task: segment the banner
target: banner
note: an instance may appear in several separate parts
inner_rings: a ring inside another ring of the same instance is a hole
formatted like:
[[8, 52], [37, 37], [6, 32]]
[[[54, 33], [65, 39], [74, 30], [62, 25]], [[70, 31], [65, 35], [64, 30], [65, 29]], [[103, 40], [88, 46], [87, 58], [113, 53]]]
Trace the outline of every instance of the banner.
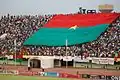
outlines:
[[96, 57], [92, 58], [92, 63], [101, 64], [109, 64], [114, 65], [114, 58], [94, 58]]
[[19, 71], [15, 70], [0, 70], [0, 74], [13, 74], [18, 75], [19, 73]]
[[33, 72], [31, 71], [32, 72], [26, 71], [19, 71], [19, 75], [29, 76], [33, 76]]
[[65, 73], [60, 73], [59, 77], [62, 78], [80, 78], [80, 75], [76, 75]]
[[106, 58], [101, 58], [99, 59], [100, 63], [101, 64], [108, 64], [108, 59]]
[[63, 59], [63, 56], [53, 56], [54, 59], [59, 59], [59, 60]]
[[64, 56], [63, 59], [63, 61], [72, 61], [73, 60], [71, 56]]
[[92, 58], [92, 63], [100, 64], [99, 63], [99, 58]]
[[60, 56], [53, 56], [54, 59], [59, 59], [60, 61]]
[[8, 58], [6, 59], [13, 59], [13, 55], [6, 55], [4, 56]]
[[80, 56], [76, 56], [75, 58], [74, 56], [74, 61], [77, 62], [89, 62], [89, 59], [85, 58], [81, 59], [81, 57]]
[[114, 58], [108, 58], [108, 64], [114, 65]]
[[58, 77], [59, 75], [59, 73], [55, 72], [46, 72], [45, 71], [44, 76], [54, 77]]

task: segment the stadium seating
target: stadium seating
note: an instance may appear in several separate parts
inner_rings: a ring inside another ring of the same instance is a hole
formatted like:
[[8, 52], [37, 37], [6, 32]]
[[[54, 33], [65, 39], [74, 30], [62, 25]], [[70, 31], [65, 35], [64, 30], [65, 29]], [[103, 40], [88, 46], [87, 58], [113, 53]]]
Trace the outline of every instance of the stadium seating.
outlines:
[[[21, 54], [26, 55], [34, 55], [53, 56], [55, 55], [60, 56], [64, 56], [65, 54], [65, 48], [66, 50], [65, 46], [61, 47], [56, 47], [38, 46], [23, 46], [23, 42], [35, 32], [39, 29], [53, 17], [54, 15], [36, 16], [13, 16], [7, 15], [9, 16], [2, 16], [0, 20], [0, 35], [4, 34], [6, 33], [7, 35], [5, 39], [1, 39], [0, 42], [0, 54], [4, 54], [5, 53], [9, 55], [15, 53], [14, 46], [15, 48], [14, 41], [16, 38], [17, 50], [16, 49], [18, 55], [20, 52]], [[115, 55], [115, 53], [120, 54], [120, 18], [117, 19], [117, 20], [113, 22], [107, 30], [103, 33], [101, 35], [98, 39], [92, 42], [70, 46], [67, 48], [68, 53], [67, 55], [70, 56], [80, 56], [89, 57], [87, 56], [94, 57], [108, 57], [113, 58]], [[59, 15], [58, 17], [61, 16], [63, 15]], [[67, 26], [67, 23], [66, 24]]]

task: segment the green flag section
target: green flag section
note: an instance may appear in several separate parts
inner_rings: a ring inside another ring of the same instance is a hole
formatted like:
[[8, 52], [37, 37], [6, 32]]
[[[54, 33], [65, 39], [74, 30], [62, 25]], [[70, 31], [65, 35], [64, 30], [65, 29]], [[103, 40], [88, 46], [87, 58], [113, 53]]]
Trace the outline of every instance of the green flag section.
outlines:
[[23, 61], [22, 57], [23, 59], [23, 55], [17, 54], [18, 55], [13, 55], [14, 60], [14, 62], [16, 58], [16, 62], [22, 62]]
[[[16, 59], [16, 62], [22, 62], [24, 60], [22, 59]], [[15, 59], [14, 60], [15, 62]]]
[[50, 46], [65, 46], [66, 44], [66, 39], [68, 42], [68, 46], [71, 45], [79, 44], [92, 41], [97, 39], [100, 35], [100, 34], [106, 30], [109, 25], [107, 24], [101, 24], [101, 25], [86, 27], [80, 27], [76, 25], [72, 27], [66, 28], [50, 28], [44, 27], [46, 28], [41, 28], [35, 33], [27, 39], [24, 43], [24, 45], [30, 45], [43, 46], [41, 45]]

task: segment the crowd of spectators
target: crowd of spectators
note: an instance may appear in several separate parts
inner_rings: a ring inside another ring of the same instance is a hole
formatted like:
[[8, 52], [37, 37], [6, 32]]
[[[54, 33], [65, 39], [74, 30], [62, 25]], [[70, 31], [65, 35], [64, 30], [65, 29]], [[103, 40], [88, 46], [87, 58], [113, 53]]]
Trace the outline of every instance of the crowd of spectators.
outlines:
[[86, 52], [90, 53], [91, 56], [102, 57], [114, 57], [117, 53], [119, 56], [120, 50], [120, 19], [118, 19], [118, 20], [110, 25], [110, 27], [108, 27], [108, 29], [102, 34], [101, 35], [97, 40], [89, 43], [85, 44], [82, 45], [84, 51], [88, 51]]
[[9, 14], [6, 16], [2, 16], [0, 20], [0, 35], [7, 34], [6, 38], [4, 39], [0, 39], [0, 51], [1, 53], [8, 52], [6, 53], [10, 52], [14, 52], [15, 50], [15, 41], [16, 39], [17, 51], [18, 53], [23, 46], [23, 43], [29, 36], [35, 32], [45, 24], [48, 20], [52, 18], [52, 15], [47, 15], [41, 16], [35, 15], [37, 16], [29, 16], [31, 15], [27, 16], [26, 15], [24, 16], [10, 16]]
[[23, 44], [24, 41], [35, 32], [40, 28], [47, 22], [51, 19], [53, 15], [37, 16], [13, 16], [7, 15], [9, 16], [2, 16], [0, 20], [0, 35], [1, 35], [5, 33], [7, 34], [7, 37], [5, 39], [1, 40], [0, 41], [0, 49], [1, 53], [5, 52], [10, 53], [15, 52], [15, 48], [14, 41], [15, 39], [17, 43], [17, 52], [20, 53], [22, 52], [23, 53], [26, 55], [32, 55], [55, 56], [53, 55], [62, 56], [66, 56], [64, 55], [73, 56], [80, 56], [89, 57], [87, 56], [96, 57], [114, 57], [115, 55], [115, 53], [120, 53], [120, 18], [115, 21], [115, 22], [111, 24], [109, 28], [103, 33], [101, 35], [97, 40], [87, 43], [74, 45], [72, 46], [68, 46], [67, 49], [64, 45], [64, 47], [56, 47], [38, 46], [28, 46], [24, 47]]

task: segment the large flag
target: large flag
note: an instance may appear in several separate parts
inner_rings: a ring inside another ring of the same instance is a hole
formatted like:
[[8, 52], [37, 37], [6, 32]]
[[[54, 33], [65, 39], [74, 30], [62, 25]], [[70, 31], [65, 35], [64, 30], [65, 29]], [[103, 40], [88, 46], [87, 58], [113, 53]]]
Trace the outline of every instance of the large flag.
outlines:
[[106, 30], [111, 22], [115, 20], [118, 16], [118, 14], [85, 14], [87, 15], [79, 14], [76, 14], [72, 15], [57, 15], [52, 18], [43, 28], [41, 28], [35, 33], [27, 39], [24, 43], [24, 45], [37, 45], [54, 46], [65, 46], [66, 39], [68, 42], [68, 46], [71, 45], [79, 44], [92, 41], [97, 39], [100, 35], [102, 33]]

